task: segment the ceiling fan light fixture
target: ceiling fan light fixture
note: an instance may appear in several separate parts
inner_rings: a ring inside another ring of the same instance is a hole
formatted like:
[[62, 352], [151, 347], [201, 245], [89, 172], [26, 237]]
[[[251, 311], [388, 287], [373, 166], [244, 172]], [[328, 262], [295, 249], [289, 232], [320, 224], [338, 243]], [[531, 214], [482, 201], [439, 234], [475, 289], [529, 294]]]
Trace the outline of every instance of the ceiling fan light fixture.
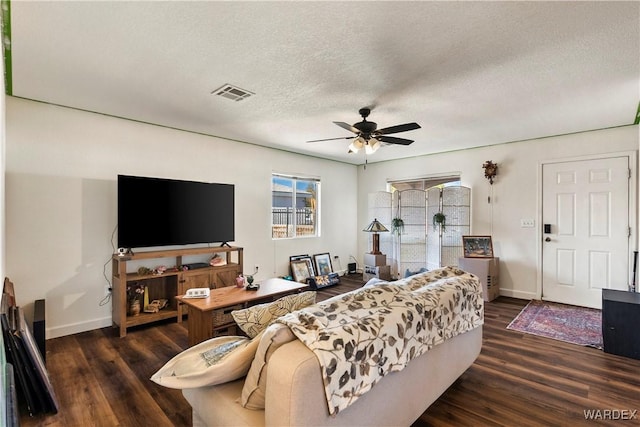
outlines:
[[330, 141], [340, 139], [353, 139], [348, 148], [348, 153], [356, 153], [363, 148], [365, 149], [365, 156], [373, 154], [383, 145], [391, 144], [408, 145], [413, 144], [413, 140], [388, 135], [391, 134], [409, 131], [421, 128], [417, 123], [413, 122], [386, 127], [381, 129], [377, 129], [377, 123], [366, 120], [371, 111], [370, 108], [362, 108], [359, 112], [363, 121], [351, 125], [344, 122], [336, 121], [332, 122], [341, 128], [351, 132], [356, 135], [346, 137], [330, 138], [306, 141], [310, 142]]
[[370, 138], [367, 142], [365, 146], [365, 151], [367, 155], [373, 154], [374, 153], [380, 148], [381, 144], [379, 140], [375, 138]]
[[361, 136], [358, 136], [349, 146], [349, 150], [352, 152], [356, 153], [365, 146], [366, 142]]

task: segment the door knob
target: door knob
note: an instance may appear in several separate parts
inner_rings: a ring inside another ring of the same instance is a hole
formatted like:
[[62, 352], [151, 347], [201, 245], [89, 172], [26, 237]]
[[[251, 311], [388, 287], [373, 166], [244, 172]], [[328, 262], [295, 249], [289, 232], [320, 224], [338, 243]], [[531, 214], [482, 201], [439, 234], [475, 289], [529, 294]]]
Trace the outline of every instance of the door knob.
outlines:
[[551, 240], [551, 238], [550, 237], [546, 237], [545, 240], [545, 242], [550, 242]]

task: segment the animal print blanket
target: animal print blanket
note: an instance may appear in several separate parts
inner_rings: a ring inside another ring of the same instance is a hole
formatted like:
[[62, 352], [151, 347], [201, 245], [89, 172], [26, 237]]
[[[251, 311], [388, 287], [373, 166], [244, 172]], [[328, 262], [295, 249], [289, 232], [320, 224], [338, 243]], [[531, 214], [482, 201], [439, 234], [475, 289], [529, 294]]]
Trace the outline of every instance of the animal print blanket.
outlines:
[[374, 386], [385, 375], [402, 369], [413, 359], [446, 340], [484, 324], [482, 290], [479, 280], [474, 276], [455, 268], [446, 267], [392, 282], [380, 282], [332, 298], [281, 317], [277, 321], [289, 326], [298, 339], [314, 352], [320, 362], [329, 412], [333, 415], [346, 408]]

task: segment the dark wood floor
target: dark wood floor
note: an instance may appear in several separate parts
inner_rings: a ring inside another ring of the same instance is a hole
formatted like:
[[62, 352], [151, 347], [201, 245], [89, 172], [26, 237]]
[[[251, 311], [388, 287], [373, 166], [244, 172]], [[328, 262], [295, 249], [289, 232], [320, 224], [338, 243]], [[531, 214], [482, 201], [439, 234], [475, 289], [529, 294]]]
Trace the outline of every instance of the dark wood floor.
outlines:
[[[483, 349], [477, 361], [415, 423], [413, 427], [436, 426], [551, 426], [640, 425], [640, 413], [634, 420], [604, 421], [585, 421], [584, 410], [640, 411], [640, 361], [606, 354], [601, 351], [507, 330], [506, 327], [528, 301], [501, 297], [486, 305]], [[54, 339], [47, 341], [47, 368], [61, 407], [57, 415], [30, 417], [22, 412], [21, 426], [155, 426], [187, 426], [191, 424], [191, 410], [179, 391], [165, 388], [150, 381], [149, 377], [173, 356], [188, 347], [185, 323], [168, 322], [163, 324], [132, 329], [125, 338], [119, 338], [114, 328], [106, 328]], [[319, 292], [319, 300], [356, 288], [362, 284], [358, 277], [342, 278], [342, 284]]]

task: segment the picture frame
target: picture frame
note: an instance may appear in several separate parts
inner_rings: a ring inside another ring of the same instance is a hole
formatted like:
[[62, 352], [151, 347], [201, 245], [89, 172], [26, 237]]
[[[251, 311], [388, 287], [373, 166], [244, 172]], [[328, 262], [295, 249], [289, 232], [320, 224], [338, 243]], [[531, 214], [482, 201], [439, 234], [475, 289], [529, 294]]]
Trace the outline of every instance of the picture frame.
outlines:
[[[302, 254], [300, 255], [294, 255], [289, 257], [290, 261], [305, 260], [309, 261], [308, 262], [309, 268], [311, 276], [315, 276], [317, 274], [313, 265], [312, 257], [308, 254]], [[291, 272], [293, 276], [293, 269]]]
[[493, 252], [492, 239], [490, 235], [483, 235], [475, 236], [467, 235], [462, 237], [464, 256], [466, 258], [494, 258]]
[[290, 265], [293, 277], [296, 282], [307, 283], [307, 279], [313, 276], [311, 269], [312, 269], [310, 257], [301, 259], [290, 261]]
[[328, 275], [333, 272], [331, 260], [329, 252], [325, 253], [313, 254], [316, 271], [316, 275]]
[[42, 356], [30, 329], [24, 317], [24, 312], [22, 308], [18, 306], [18, 324], [17, 335], [20, 339], [26, 355], [26, 360], [31, 369], [32, 375], [32, 381], [38, 397], [41, 403], [43, 411], [47, 413], [57, 413], [59, 408], [59, 404]]
[[19, 345], [18, 338], [13, 334], [13, 329], [9, 324], [9, 313], [1, 313], [0, 320], [5, 350], [6, 362], [12, 365], [17, 387], [20, 391], [24, 404], [28, 413], [32, 416], [38, 414], [41, 410], [37, 405], [36, 398], [32, 390], [30, 381], [26, 374], [27, 370], [26, 363], [24, 360], [24, 354], [19, 351]]
[[7, 351], [7, 362], [12, 364], [20, 391], [25, 400], [26, 408], [31, 416], [43, 413], [57, 413], [59, 405], [42, 357], [33, 336], [24, 318], [24, 313], [21, 307], [16, 306], [10, 308], [8, 313], [1, 313], [0, 318], [2, 325], [3, 340]]

